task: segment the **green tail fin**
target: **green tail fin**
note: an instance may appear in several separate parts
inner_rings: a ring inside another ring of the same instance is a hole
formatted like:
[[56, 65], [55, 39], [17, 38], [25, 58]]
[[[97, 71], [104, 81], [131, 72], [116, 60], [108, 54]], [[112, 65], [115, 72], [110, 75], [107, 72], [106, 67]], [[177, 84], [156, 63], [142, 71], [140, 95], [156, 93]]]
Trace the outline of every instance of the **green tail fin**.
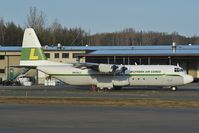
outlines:
[[21, 55], [21, 59], [22, 61], [26, 61], [31, 60], [29, 61], [42, 60], [46, 60], [46, 58], [40, 43], [36, 35], [35, 31], [31, 28], [26, 28], [28, 29], [25, 29], [23, 40], [22, 49]]

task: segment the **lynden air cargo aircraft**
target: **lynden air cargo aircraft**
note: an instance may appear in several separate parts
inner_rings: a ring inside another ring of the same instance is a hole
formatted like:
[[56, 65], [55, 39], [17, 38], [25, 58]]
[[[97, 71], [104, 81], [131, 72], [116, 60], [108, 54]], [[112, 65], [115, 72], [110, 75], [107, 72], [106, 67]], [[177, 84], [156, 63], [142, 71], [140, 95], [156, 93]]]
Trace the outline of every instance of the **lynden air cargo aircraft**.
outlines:
[[48, 61], [44, 55], [43, 50], [34, 30], [31, 28], [26, 28], [23, 39], [22, 50], [21, 55], [20, 66], [25, 67], [36, 67], [38, 70], [47, 74], [51, 77], [53, 77], [62, 81], [67, 84], [74, 85], [91, 85], [95, 90], [96, 88], [103, 89], [118, 89], [125, 86], [162, 86], [171, 87], [172, 90], [176, 90], [178, 86], [193, 82], [193, 77], [186, 74], [184, 70], [181, 67], [172, 65], [124, 65], [108, 64], [86, 63], [78, 63], [70, 64]]

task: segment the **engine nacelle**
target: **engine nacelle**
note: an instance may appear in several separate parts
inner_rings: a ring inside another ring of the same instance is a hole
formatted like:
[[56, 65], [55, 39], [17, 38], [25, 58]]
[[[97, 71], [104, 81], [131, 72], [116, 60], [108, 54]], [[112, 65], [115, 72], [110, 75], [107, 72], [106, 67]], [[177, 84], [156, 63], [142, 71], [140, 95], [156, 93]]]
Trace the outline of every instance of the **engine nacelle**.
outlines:
[[98, 68], [100, 72], [107, 73], [111, 73], [113, 69], [112, 70], [112, 65], [106, 64], [99, 64], [99, 67]]

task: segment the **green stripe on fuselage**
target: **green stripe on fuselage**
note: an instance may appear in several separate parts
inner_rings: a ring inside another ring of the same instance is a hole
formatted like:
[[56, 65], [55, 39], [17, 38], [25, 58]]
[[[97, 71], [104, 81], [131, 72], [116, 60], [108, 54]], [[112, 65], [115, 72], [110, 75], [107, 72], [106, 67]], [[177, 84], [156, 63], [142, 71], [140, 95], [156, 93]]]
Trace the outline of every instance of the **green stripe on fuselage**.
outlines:
[[22, 48], [21, 55], [21, 60], [46, 60], [46, 57], [45, 56], [42, 48]]
[[52, 76], [175, 76], [179, 77], [180, 76], [181, 78], [181, 75], [176, 75], [178, 74], [174, 75], [176, 74], [122, 74], [118, 75], [104, 74], [49, 74]]

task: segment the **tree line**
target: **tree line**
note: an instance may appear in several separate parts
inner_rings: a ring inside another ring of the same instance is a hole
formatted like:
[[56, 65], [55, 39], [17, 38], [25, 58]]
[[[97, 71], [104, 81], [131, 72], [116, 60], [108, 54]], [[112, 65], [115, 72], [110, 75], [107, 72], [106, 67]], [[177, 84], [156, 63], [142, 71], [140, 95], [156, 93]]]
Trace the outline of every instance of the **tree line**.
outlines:
[[4, 22], [3, 18], [0, 18], [0, 46], [21, 46], [24, 30], [27, 27], [31, 27], [35, 30], [42, 45], [56, 45], [59, 43], [63, 45], [73, 46], [98, 45], [115, 45], [113, 46], [122, 45], [170, 45], [173, 41], [177, 44], [199, 44], [199, 36], [188, 37], [180, 35], [176, 32], [170, 33], [163, 32], [143, 31], [137, 31], [132, 28], [127, 28], [123, 30], [115, 32], [109, 33], [98, 33], [92, 35], [80, 27], [72, 28], [65, 27], [60, 24], [58, 20], [54, 20], [54, 22], [48, 26], [46, 26], [46, 15], [42, 11], [38, 11], [36, 7], [31, 7], [27, 16], [27, 20], [25, 26], [18, 25], [13, 22]]
[[88, 43], [92, 45], [98, 45], [102, 44], [107, 45], [170, 45], [174, 42], [177, 44], [185, 45], [190, 44], [199, 44], [199, 38], [198, 36], [188, 37], [180, 35], [176, 32], [171, 33], [161, 32], [155, 32], [151, 31], [147, 32], [143, 31], [137, 31], [132, 28], [128, 28], [123, 30], [122, 31], [110, 33], [102, 33], [89, 36]]

